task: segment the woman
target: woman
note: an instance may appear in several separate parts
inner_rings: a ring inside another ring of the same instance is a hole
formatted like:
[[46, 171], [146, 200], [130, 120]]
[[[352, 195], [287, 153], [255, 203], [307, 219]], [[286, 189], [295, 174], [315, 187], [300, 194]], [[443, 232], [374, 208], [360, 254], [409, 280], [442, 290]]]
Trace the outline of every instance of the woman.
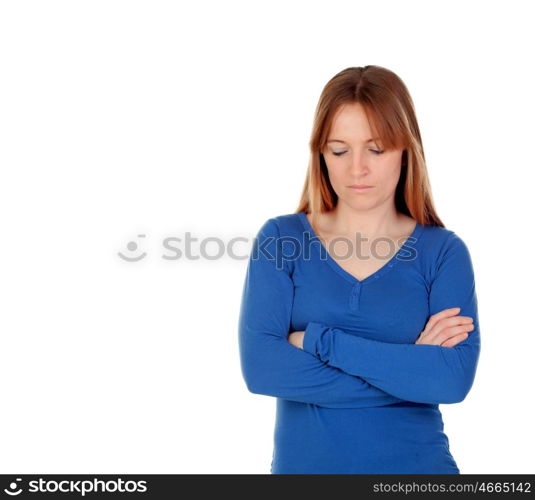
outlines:
[[[460, 474], [451, 452], [438, 405], [462, 402], [473, 385], [480, 352], [480, 337], [473, 267], [466, 243], [454, 232], [446, 228], [434, 211], [421, 140], [412, 100], [403, 82], [392, 72], [377, 65], [345, 69], [333, 77], [324, 88], [317, 107], [310, 145], [311, 157], [301, 201], [296, 212], [271, 218], [262, 225], [255, 239], [244, 285], [239, 323], [239, 341], [242, 372], [248, 389], [254, 393], [278, 397], [271, 474], [309, 473], [358, 474]], [[347, 247], [359, 235], [357, 248]], [[338, 239], [345, 245], [333, 246]]]

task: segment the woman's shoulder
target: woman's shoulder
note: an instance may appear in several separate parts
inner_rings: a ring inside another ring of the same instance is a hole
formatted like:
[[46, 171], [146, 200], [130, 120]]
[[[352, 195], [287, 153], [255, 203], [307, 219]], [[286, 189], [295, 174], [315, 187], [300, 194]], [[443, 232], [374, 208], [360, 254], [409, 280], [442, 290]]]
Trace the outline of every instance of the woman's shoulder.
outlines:
[[301, 219], [303, 212], [299, 213], [286, 213], [272, 216], [263, 223], [262, 228], [271, 234], [276, 233], [277, 236], [284, 237], [300, 237], [305, 229]]
[[432, 246], [439, 249], [443, 249], [453, 245], [458, 245], [462, 244], [465, 245], [463, 238], [455, 230], [441, 226], [429, 225], [423, 225], [422, 237], [424, 238], [424, 244]]
[[422, 231], [420, 247], [424, 261], [436, 270], [442, 266], [444, 262], [452, 261], [452, 259], [463, 262], [471, 263], [471, 255], [468, 245], [463, 237], [456, 231], [452, 229], [439, 226], [426, 225]]
[[453, 230], [445, 227], [435, 225], [431, 225], [421, 224], [423, 228], [422, 235], [425, 239], [427, 244], [442, 244], [445, 242], [455, 234]]

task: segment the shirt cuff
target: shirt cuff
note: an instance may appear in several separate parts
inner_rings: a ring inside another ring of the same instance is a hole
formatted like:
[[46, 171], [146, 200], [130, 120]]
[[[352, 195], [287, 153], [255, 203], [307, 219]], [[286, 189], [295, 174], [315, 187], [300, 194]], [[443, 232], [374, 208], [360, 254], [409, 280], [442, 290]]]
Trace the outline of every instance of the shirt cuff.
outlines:
[[305, 330], [303, 341], [303, 350], [308, 352], [318, 357], [317, 348], [317, 343], [319, 339], [323, 329], [323, 325], [319, 323], [313, 322], [309, 322]]

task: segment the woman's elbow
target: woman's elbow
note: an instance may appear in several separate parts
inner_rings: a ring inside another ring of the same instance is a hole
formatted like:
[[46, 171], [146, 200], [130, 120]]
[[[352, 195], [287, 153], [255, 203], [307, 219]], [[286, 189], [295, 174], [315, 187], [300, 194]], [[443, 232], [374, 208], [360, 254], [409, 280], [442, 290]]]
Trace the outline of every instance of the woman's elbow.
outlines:
[[269, 396], [277, 396], [275, 386], [263, 377], [257, 373], [249, 374], [244, 377], [245, 384], [248, 391], [253, 394]]
[[260, 378], [254, 369], [242, 365], [242, 376], [244, 380], [246, 387], [248, 391], [254, 394], [263, 394], [262, 384]]
[[439, 403], [446, 404], [452, 404], [459, 403], [465, 400], [473, 384], [473, 377], [470, 376], [466, 377], [466, 376], [456, 380], [448, 385], [447, 388], [442, 387], [441, 395]]
[[262, 365], [261, 360], [250, 351], [242, 350], [240, 354], [241, 362], [241, 373], [247, 389], [251, 393], [256, 394], [269, 395], [269, 380], [265, 375], [265, 366]]
[[459, 382], [458, 387], [456, 393], [456, 399], [455, 403], [459, 403], [465, 400], [471, 389], [473, 385], [475, 377], [475, 373], [464, 378]]

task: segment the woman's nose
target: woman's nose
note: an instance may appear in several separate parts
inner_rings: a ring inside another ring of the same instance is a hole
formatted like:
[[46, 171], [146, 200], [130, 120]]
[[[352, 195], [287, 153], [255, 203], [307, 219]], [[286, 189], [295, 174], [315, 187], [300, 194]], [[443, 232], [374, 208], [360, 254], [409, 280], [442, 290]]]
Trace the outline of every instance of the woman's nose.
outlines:
[[350, 169], [352, 174], [357, 175], [365, 173], [368, 171], [368, 167], [364, 158], [360, 155], [356, 153], [352, 158], [351, 161]]

